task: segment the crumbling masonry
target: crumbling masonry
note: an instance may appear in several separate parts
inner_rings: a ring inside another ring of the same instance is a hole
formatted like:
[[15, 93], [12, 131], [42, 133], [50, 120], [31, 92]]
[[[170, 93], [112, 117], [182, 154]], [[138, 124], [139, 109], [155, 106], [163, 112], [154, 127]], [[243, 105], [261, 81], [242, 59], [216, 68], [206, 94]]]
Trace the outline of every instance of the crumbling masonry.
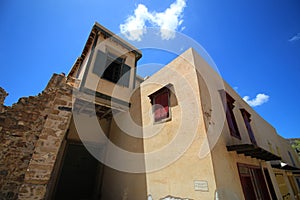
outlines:
[[61, 143], [67, 130], [71, 115], [68, 109], [59, 109], [62, 107], [67, 108], [71, 108], [72, 104], [72, 88], [67, 82], [67, 78], [62, 74], [54, 74], [44, 91], [36, 96], [24, 97], [19, 99], [19, 101], [11, 106], [4, 106], [3, 103], [7, 94], [4, 89], [0, 88], [0, 153], [0, 199], [10, 200], [17, 199], [42, 199], [46, 194], [46, 189]]

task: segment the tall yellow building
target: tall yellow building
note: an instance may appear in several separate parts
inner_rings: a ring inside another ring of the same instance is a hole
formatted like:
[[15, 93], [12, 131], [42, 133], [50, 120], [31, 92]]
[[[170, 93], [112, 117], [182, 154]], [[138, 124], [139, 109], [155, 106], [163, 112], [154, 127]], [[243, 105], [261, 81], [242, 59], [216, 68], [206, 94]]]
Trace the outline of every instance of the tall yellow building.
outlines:
[[3, 199], [76, 199], [129, 200], [191, 199], [196, 200], [209, 199], [300, 199], [300, 165], [297, 155], [286, 140], [277, 134], [276, 130], [262, 118], [244, 101], [194, 49], [189, 49], [150, 77], [144, 79], [136, 75], [137, 62], [142, 56], [141, 51], [95, 22], [82, 53], [74, 64], [67, 77], [62, 74], [53, 76], [44, 91], [37, 97], [22, 98], [19, 102], [11, 107], [1, 105], [0, 122], [1, 141], [0, 194]]

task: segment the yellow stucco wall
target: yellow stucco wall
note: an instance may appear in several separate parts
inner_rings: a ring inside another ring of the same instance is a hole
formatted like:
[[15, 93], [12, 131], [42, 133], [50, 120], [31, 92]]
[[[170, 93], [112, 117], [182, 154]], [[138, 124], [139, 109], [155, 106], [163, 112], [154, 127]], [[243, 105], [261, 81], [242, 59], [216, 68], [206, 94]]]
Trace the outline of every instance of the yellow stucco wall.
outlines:
[[[121, 160], [118, 154], [111, 154], [112, 150], [108, 147], [107, 152], [106, 160], [110, 160], [114, 159], [119, 160], [117, 164], [111, 167], [107, 166], [104, 169], [103, 186], [102, 190], [104, 199], [123, 199], [138, 200], [147, 198], [146, 191], [146, 178], [145, 173], [141, 172], [135, 171], [131, 165], [133, 163], [137, 163], [139, 169], [145, 169], [144, 156], [138, 157], [133, 161], [130, 156], [124, 156]], [[119, 148], [129, 153], [136, 153], [140, 155], [143, 155], [143, 146], [141, 121], [140, 91], [138, 87], [132, 94], [130, 101], [132, 106], [125, 112], [118, 112], [113, 115], [111, 122], [109, 133], [109, 140]], [[127, 172], [121, 170], [128, 170]]]
[[[240, 179], [238, 172], [237, 163], [241, 163], [254, 166], [261, 167], [268, 169], [271, 179], [273, 183], [275, 192], [279, 199], [283, 197], [279, 190], [274, 171], [269, 162], [268, 162], [233, 152], [228, 152], [226, 148], [227, 145], [245, 144], [251, 144], [250, 138], [241, 113], [240, 109], [245, 109], [251, 116], [251, 127], [258, 146], [283, 158], [281, 159], [291, 165], [292, 163], [287, 151], [290, 151], [295, 161], [298, 158], [287, 141], [278, 135], [274, 127], [273, 127], [261, 117], [238, 95], [236, 91], [232, 88], [220, 77], [218, 73], [209, 66], [202, 57], [195, 52], [194, 55], [195, 65], [198, 72], [198, 78], [201, 102], [203, 113], [207, 113], [204, 117], [208, 139], [208, 142], [211, 152], [216, 182], [216, 188], [218, 192], [218, 196], [227, 199], [244, 199], [243, 191], [241, 186]], [[235, 100], [233, 112], [236, 120], [241, 139], [231, 136], [228, 125], [226, 121], [225, 113], [224, 109], [220, 109], [222, 106], [222, 99], [220, 93], [216, 92], [216, 90], [224, 90]], [[291, 193], [291, 186], [287, 180], [286, 184], [289, 192]], [[213, 117], [213, 112], [218, 113], [217, 116]], [[299, 167], [298, 159], [295, 163]], [[287, 173], [283, 170], [281, 170], [283, 174]]]
[[[141, 84], [141, 96], [143, 127], [144, 137], [150, 136], [144, 139], [145, 161], [146, 167], [150, 170], [156, 167], [159, 168], [159, 163], [165, 158], [173, 156], [173, 151], [180, 150], [184, 142], [171, 151], [164, 151], [174, 139], [182, 134], [188, 134], [191, 130], [192, 124], [197, 124], [197, 133], [192, 143], [176, 161], [161, 169], [146, 174], [147, 182], [147, 192], [154, 199], [158, 199], [169, 195], [182, 198], [201, 199], [226, 198], [224, 199], [245, 199], [240, 181], [237, 164], [240, 163], [267, 169], [270, 173], [270, 178], [273, 183], [275, 192], [279, 199], [282, 196], [279, 190], [273, 170], [268, 162], [233, 152], [228, 152], [226, 146], [238, 144], [250, 144], [251, 142], [240, 109], [244, 109], [251, 114], [251, 126], [258, 146], [276, 155], [283, 157], [283, 160], [291, 164], [290, 158], [283, 152], [292, 151], [290, 145], [278, 135], [275, 129], [255, 112], [219, 75], [216, 71], [209, 66], [205, 60], [192, 49], [190, 49]], [[148, 96], [168, 84], [172, 84], [178, 103], [176, 106], [171, 106], [171, 120], [161, 123], [154, 123], [150, 100]], [[235, 99], [233, 111], [237, 122], [239, 131], [241, 136], [241, 140], [230, 135], [229, 129], [227, 123], [220, 93], [222, 89]], [[209, 192], [197, 191], [196, 192], [192, 182], [196, 180], [204, 180], [208, 181]], [[159, 151], [161, 160], [152, 160], [150, 155], [146, 154]], [[198, 117], [194, 117], [191, 113], [183, 112], [189, 109], [193, 110], [194, 114], [197, 113]], [[182, 124], [186, 124], [186, 129], [180, 130]]]
[[[147, 183], [147, 193], [155, 200], [169, 196], [193, 199], [213, 199], [215, 190], [215, 178], [212, 165], [212, 159], [210, 153], [200, 159], [199, 154], [199, 150], [206, 138], [205, 127], [201, 110], [201, 105], [196, 72], [193, 66], [193, 55], [192, 50], [189, 50], [169, 64], [141, 84], [141, 97], [142, 113], [144, 140], [145, 162], [148, 171], [146, 175]], [[179, 104], [171, 105], [171, 119], [165, 122], [157, 123], [153, 121], [153, 115], [150, 100], [148, 96], [168, 84], [170, 84]], [[195, 187], [195, 182], [200, 181], [202, 185], [202, 191], [198, 191]]]
[[[101, 198], [106, 199], [123, 199], [138, 200], [147, 198], [146, 191], [146, 178], [144, 173], [137, 173], [134, 171], [124, 171], [124, 169], [130, 169], [131, 160], [126, 160], [127, 157], [123, 157], [124, 161], [118, 157], [121, 156], [113, 150], [111, 145], [107, 144], [106, 136], [112, 144], [121, 149], [130, 152], [143, 154], [143, 145], [141, 123], [140, 92], [138, 88], [132, 93], [130, 101], [133, 105], [126, 111], [113, 111], [113, 117], [110, 119], [102, 119], [94, 123], [92, 120], [98, 120], [93, 116], [81, 113], [75, 115], [75, 123], [72, 121], [67, 139], [70, 141], [81, 141], [87, 144], [92, 144], [102, 149], [102, 152], [106, 152], [105, 157], [101, 157], [105, 165], [101, 173], [102, 178], [101, 183]], [[136, 162], [140, 164], [140, 168], [145, 168], [143, 155]], [[118, 163], [112, 163], [107, 161], [118, 160]], [[105, 135], [104, 135], [99, 132], [100, 128], [102, 129]], [[77, 132], [81, 132], [79, 136]], [[136, 127], [133, 126], [134, 123]]]

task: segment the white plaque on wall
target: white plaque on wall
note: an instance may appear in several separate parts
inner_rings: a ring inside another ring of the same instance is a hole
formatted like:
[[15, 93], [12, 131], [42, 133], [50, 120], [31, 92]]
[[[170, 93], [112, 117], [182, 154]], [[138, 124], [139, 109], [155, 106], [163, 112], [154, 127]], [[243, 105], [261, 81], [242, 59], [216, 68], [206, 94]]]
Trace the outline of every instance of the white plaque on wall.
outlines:
[[197, 191], [209, 191], [208, 186], [208, 182], [203, 180], [195, 180], [194, 183], [194, 190]]

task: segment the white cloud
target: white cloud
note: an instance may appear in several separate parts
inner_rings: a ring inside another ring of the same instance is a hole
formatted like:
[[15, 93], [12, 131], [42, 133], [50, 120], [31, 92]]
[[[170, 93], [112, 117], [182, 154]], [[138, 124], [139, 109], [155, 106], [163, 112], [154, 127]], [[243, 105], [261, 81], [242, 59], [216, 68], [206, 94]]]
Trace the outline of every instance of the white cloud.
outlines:
[[183, 21], [183, 11], [186, 6], [186, 0], [177, 0], [168, 7], [164, 12], [149, 12], [147, 7], [143, 4], [139, 4], [135, 10], [133, 15], [130, 16], [126, 19], [124, 24], [120, 24], [120, 30], [122, 34], [130, 40], [140, 41], [144, 33], [146, 33], [146, 22], [150, 23], [155, 27], [160, 27], [160, 32], [161, 38], [165, 40], [173, 39], [175, 36], [175, 31], [182, 25]]
[[186, 29], [186, 27], [184, 26], [179, 30], [182, 31]]
[[297, 34], [288, 40], [291, 42], [295, 41], [300, 40], [300, 33], [297, 33]]
[[247, 96], [243, 97], [243, 100], [247, 102], [250, 106], [254, 107], [259, 106], [267, 102], [268, 102], [269, 98], [269, 96], [265, 94], [257, 94], [255, 98], [251, 99], [249, 98], [251, 97]]
[[141, 36], [145, 33], [145, 27], [146, 29], [145, 23], [146, 21], [149, 17], [149, 13], [147, 7], [142, 4], [139, 4], [135, 11], [133, 16], [129, 16], [126, 20], [126, 23], [120, 25], [120, 29], [121, 33], [125, 35], [129, 40], [135, 40], [139, 41], [141, 40]]

